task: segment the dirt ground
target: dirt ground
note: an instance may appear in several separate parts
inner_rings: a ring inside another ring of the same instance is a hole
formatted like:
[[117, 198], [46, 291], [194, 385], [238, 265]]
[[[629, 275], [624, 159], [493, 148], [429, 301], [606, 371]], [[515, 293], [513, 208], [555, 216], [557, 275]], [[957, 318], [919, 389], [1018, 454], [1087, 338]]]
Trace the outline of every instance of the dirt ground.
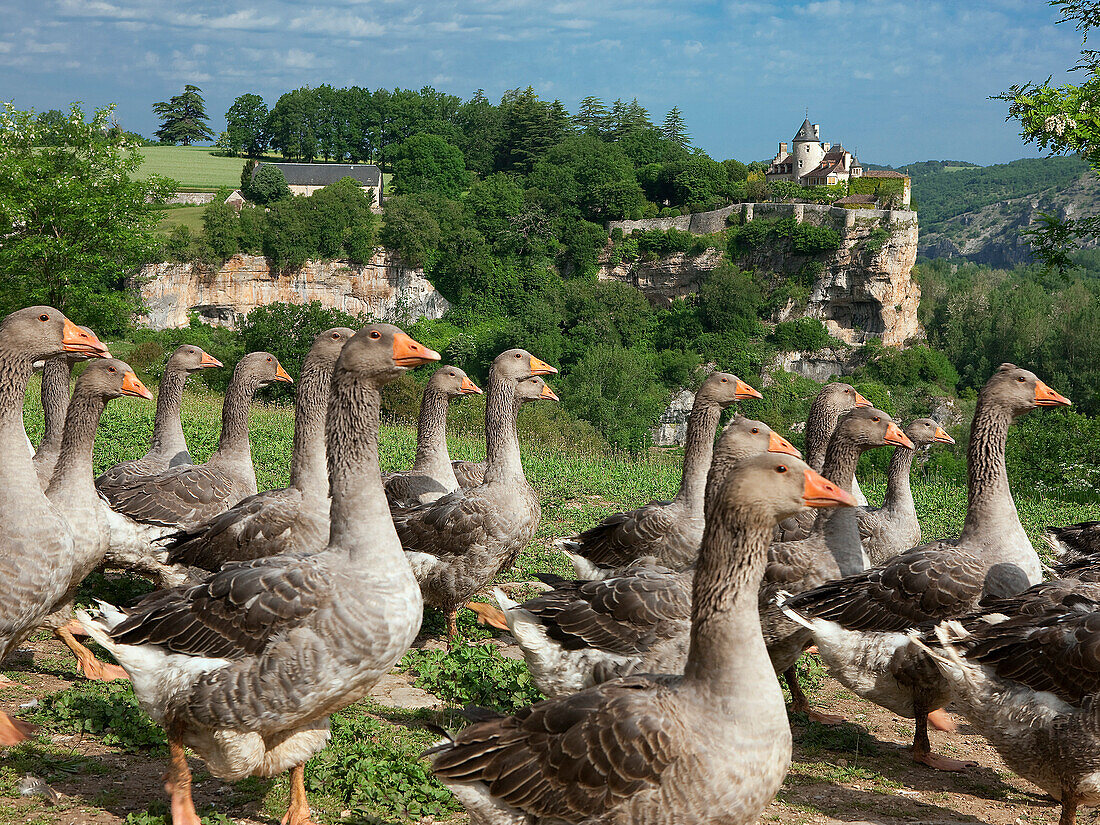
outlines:
[[[959, 717], [957, 733], [933, 733], [933, 747], [948, 755], [977, 762], [982, 766], [959, 774], [942, 773], [911, 763], [905, 751], [912, 734], [912, 722], [857, 699], [827, 677], [812, 692], [819, 709], [844, 716], [849, 722], [829, 728], [791, 717], [795, 741], [794, 761], [783, 789], [759, 821], [799, 825], [861, 825], [865, 823], [921, 825], [1057, 823], [1058, 806], [1035, 787], [1011, 774], [992, 748]], [[106, 747], [92, 736], [45, 735], [54, 754], [69, 754], [73, 765], [72, 774], [49, 785], [58, 797], [50, 804], [40, 797], [19, 797], [13, 788], [0, 798], [0, 825], [126, 825], [144, 825], [151, 820], [143, 814], [155, 800], [165, 799], [161, 791], [162, 760]], [[23, 687], [0, 689], [0, 708], [8, 711], [69, 686], [75, 677], [52, 665], [64, 656], [64, 650], [52, 640], [28, 644], [27, 651], [5, 664], [15, 676], [30, 683]], [[226, 816], [218, 821], [246, 825], [273, 825], [274, 821], [257, 812], [256, 792], [245, 793], [206, 774], [198, 760], [191, 761], [196, 776], [194, 795], [199, 809], [209, 803]], [[377, 703], [400, 708], [437, 707], [438, 699], [411, 684], [407, 675], [395, 673], [383, 680], [371, 694]], [[1083, 811], [1079, 820], [1083, 825], [1096, 821], [1093, 811]], [[465, 823], [463, 815], [447, 821]]]

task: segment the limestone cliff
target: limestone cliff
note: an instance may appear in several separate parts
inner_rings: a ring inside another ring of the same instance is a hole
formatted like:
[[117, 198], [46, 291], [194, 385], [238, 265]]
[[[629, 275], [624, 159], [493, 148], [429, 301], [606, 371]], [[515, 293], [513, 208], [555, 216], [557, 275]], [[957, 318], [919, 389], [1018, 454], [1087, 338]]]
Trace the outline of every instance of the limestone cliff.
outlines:
[[345, 260], [312, 261], [289, 273], [280, 273], [272, 268], [265, 257], [237, 254], [217, 269], [194, 263], [162, 263], [146, 266], [137, 278], [142, 300], [148, 311], [138, 322], [155, 329], [177, 328], [188, 325], [191, 313], [196, 313], [204, 322], [235, 328], [242, 317], [256, 307], [277, 302], [300, 304], [318, 300], [324, 307], [338, 309], [353, 315], [362, 314], [374, 319], [401, 322], [413, 321], [420, 317], [439, 318], [450, 306], [425, 277], [422, 270], [405, 266], [396, 256], [380, 248], [367, 264], [354, 264]]
[[[800, 302], [792, 301], [776, 310], [775, 322], [804, 316], [821, 319], [835, 337], [854, 345], [876, 336], [889, 345], [900, 345], [921, 333], [917, 318], [920, 290], [910, 273], [917, 256], [918, 227], [915, 213], [904, 211], [848, 210], [834, 207], [803, 204], [743, 204], [743, 220], [770, 220], [794, 217], [797, 221], [835, 227], [841, 239], [838, 251], [818, 256], [798, 256], [785, 243], [753, 249], [736, 260], [773, 286], [788, 279], [809, 262], [820, 264], [807, 298]], [[599, 278], [629, 282], [659, 305], [697, 291], [707, 274], [719, 265], [724, 257], [718, 250], [710, 249], [695, 257], [682, 254], [613, 265], [607, 260], [601, 267]], [[625, 230], [648, 228], [645, 220], [611, 225]]]

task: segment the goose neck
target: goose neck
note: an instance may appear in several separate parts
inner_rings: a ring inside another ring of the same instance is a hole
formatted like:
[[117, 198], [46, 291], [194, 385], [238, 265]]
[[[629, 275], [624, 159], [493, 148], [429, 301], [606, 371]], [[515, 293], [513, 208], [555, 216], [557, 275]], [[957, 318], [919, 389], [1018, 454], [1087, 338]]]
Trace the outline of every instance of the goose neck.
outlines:
[[16, 511], [27, 504], [30, 496], [41, 491], [28, 447], [22, 412], [26, 388], [33, 371], [33, 360], [28, 356], [0, 345], [0, 455], [3, 459], [0, 463], [0, 506], [9, 511]]
[[67, 356], [62, 355], [46, 360], [42, 372], [41, 393], [44, 417], [44, 431], [43, 438], [39, 446], [39, 451], [59, 449], [65, 428], [66, 415], [69, 403], [71, 364]]
[[312, 501], [322, 501], [328, 497], [328, 478], [325, 437], [326, 418], [332, 374], [331, 361], [327, 365], [308, 358], [304, 362], [295, 400], [294, 432], [291, 462], [290, 484]]
[[[822, 528], [826, 546], [837, 562], [843, 576], [860, 572], [864, 567], [863, 549], [858, 529], [858, 522], [853, 508], [846, 507], [834, 512], [819, 512], [816, 523]], [[825, 455], [822, 474], [843, 490], [851, 489], [859, 459], [864, 449], [841, 432], [834, 432]]]
[[220, 457], [250, 455], [250, 447], [248, 427], [248, 417], [252, 398], [257, 388], [251, 379], [245, 378], [232, 381], [227, 389], [223, 404], [222, 419], [222, 427], [216, 454]]
[[186, 371], [177, 369], [167, 369], [163, 375], [159, 387], [155, 415], [154, 427], [151, 441], [152, 451], [169, 457], [173, 457], [187, 450], [181, 419], [181, 412], [183, 391], [187, 376]]
[[915, 509], [915, 505], [911, 490], [910, 481], [911, 469], [915, 454], [915, 450], [900, 446], [895, 448], [888, 467], [887, 476], [887, 486], [884, 501], [884, 508], [892, 510]]
[[827, 449], [840, 417], [840, 410], [827, 403], [825, 399], [819, 397], [812, 406], [807, 420], [805, 448], [806, 462], [816, 471], [821, 472], [825, 461]]
[[1019, 526], [1019, 520], [1009, 484], [1005, 461], [1005, 450], [1008, 432], [1013, 417], [1002, 407], [979, 398], [973, 421], [968, 448], [968, 508], [960, 541], [987, 532], [994, 534], [1007, 528]]
[[94, 485], [92, 457], [95, 434], [106, 403], [102, 396], [88, 392], [79, 392], [79, 386], [69, 405], [56, 469], [46, 492], [47, 497], [63, 511], [70, 511], [78, 507], [95, 506], [98, 497]]
[[428, 475], [442, 482], [451, 489], [457, 489], [458, 485], [450, 461], [446, 439], [446, 424], [449, 401], [448, 394], [429, 385], [423, 396], [418, 420], [416, 457], [412, 467], [412, 472]]
[[685, 440], [685, 448], [681, 484], [676, 500], [684, 504], [690, 512], [702, 515], [707, 476], [712, 462], [715, 437], [721, 415], [721, 409], [718, 405], [698, 398], [690, 414]]
[[516, 380], [498, 378], [491, 374], [487, 395], [485, 423], [486, 451], [487, 455], [485, 477], [485, 483], [508, 481], [524, 478], [517, 428], [518, 415], [520, 404], [515, 397]]
[[774, 522], [733, 502], [720, 501], [707, 515], [707, 522], [693, 584], [691, 640], [685, 670], [685, 682], [706, 686], [711, 693], [726, 695], [751, 695], [760, 690], [766, 678], [774, 679], [762, 635], [757, 594], [764, 569]]

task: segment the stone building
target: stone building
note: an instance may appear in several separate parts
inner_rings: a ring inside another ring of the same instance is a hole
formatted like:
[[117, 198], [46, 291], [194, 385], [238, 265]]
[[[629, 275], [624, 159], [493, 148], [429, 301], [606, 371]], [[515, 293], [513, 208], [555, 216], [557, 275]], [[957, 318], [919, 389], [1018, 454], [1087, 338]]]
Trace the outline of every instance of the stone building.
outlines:
[[261, 166], [268, 165], [275, 167], [283, 173], [292, 194], [308, 196], [317, 190], [336, 182], [345, 177], [350, 177], [359, 182], [363, 191], [372, 196], [375, 205], [381, 205], [383, 198], [383, 175], [377, 165], [359, 164], [259, 163], [253, 171], [253, 178]]

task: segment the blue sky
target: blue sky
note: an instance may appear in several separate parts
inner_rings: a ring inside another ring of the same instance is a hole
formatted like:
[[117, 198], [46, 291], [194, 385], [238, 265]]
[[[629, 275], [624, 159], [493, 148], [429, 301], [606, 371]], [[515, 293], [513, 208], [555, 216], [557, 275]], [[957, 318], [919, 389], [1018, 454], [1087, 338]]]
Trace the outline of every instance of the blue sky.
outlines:
[[271, 106], [282, 92], [304, 85], [435, 88], [467, 98], [480, 87], [495, 101], [507, 89], [532, 85], [544, 99], [560, 98], [570, 110], [588, 93], [610, 100], [635, 97], [659, 119], [675, 104], [684, 114], [694, 142], [717, 158], [764, 159], [795, 133], [807, 110], [825, 139], [855, 149], [863, 161], [896, 164], [934, 158], [993, 163], [1036, 154], [1004, 119], [1005, 104], [986, 98], [1025, 80], [1065, 79], [1081, 47], [1080, 35], [1042, 0], [812, 0], [679, 3], [672, 0], [338, 0], [239, 2], [192, 0], [4, 0], [5, 23], [0, 32], [0, 98], [39, 111], [81, 100], [89, 107], [114, 102], [124, 127], [149, 135], [157, 126], [151, 107], [191, 82], [203, 88], [215, 132], [224, 127], [224, 113], [240, 93], [259, 92]]

